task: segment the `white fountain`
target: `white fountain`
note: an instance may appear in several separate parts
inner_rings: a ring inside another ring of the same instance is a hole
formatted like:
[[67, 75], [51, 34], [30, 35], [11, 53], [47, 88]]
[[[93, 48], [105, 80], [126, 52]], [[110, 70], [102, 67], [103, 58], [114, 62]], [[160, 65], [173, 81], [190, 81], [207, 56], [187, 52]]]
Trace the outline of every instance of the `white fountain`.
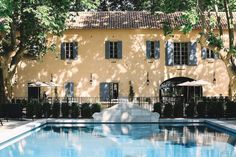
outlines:
[[141, 107], [137, 105], [132, 102], [128, 102], [127, 101], [123, 102], [119, 102], [118, 104], [106, 109], [99, 113], [94, 113], [93, 116], [95, 122], [109, 122], [124, 123], [128, 123], [137, 122], [135, 123], [142, 122], [158, 122], [160, 117], [159, 113], [155, 113]]

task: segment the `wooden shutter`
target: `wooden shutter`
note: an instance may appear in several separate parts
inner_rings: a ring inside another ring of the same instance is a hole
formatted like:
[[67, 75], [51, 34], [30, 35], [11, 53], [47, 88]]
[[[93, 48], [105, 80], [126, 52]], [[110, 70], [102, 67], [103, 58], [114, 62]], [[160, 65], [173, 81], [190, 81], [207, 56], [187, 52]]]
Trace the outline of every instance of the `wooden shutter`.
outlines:
[[110, 83], [109, 83], [104, 82], [100, 83], [100, 101], [109, 101], [110, 95]]
[[174, 62], [174, 46], [173, 42], [169, 41], [167, 41], [166, 44], [166, 65], [169, 66], [173, 66]]
[[122, 59], [122, 41], [118, 41], [117, 44], [117, 50], [118, 52], [117, 51], [118, 55], [118, 59]]
[[201, 51], [201, 53], [202, 59], [206, 59], [207, 57], [207, 48], [203, 47]]
[[151, 41], [146, 41], [146, 58], [149, 59], [150, 59], [151, 53]]
[[106, 41], [105, 44], [105, 59], [109, 59], [110, 57], [110, 41]]
[[197, 42], [190, 42], [189, 45], [190, 50], [189, 53], [189, 60], [188, 65], [193, 66], [197, 65]]
[[73, 57], [75, 60], [78, 59], [78, 42], [73, 42]]
[[61, 59], [64, 60], [65, 60], [65, 52], [66, 54], [65, 49], [65, 43], [61, 43]]
[[159, 59], [160, 57], [160, 41], [155, 41], [154, 44], [154, 53], [155, 59]]

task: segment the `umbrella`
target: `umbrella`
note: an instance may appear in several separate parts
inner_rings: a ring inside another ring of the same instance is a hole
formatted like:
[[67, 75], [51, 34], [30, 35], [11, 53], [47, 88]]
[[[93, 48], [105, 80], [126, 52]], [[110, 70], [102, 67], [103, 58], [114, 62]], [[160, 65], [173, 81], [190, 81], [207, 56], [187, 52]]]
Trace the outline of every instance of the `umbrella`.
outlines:
[[199, 80], [195, 81], [192, 81], [192, 83], [196, 86], [202, 86], [207, 85], [211, 85], [213, 84], [209, 82], [204, 80]]
[[39, 81], [30, 83], [29, 84], [28, 86], [31, 87], [48, 87], [50, 86], [46, 83], [44, 82], [40, 82]]
[[51, 87], [59, 87], [62, 86], [53, 82], [47, 82], [48, 86]]
[[188, 81], [186, 82], [182, 82], [184, 83], [177, 84], [177, 86], [192, 86], [192, 82]]

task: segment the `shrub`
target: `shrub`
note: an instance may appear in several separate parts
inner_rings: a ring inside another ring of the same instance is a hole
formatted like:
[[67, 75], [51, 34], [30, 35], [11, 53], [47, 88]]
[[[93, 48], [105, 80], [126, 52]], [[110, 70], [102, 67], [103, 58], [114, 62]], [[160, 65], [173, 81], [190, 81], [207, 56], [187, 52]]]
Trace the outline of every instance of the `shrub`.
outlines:
[[43, 114], [45, 118], [47, 118], [51, 116], [51, 104], [47, 102], [43, 103]]
[[172, 104], [168, 103], [169, 104], [165, 104], [163, 112], [164, 117], [168, 117], [166, 118], [172, 117], [173, 112], [173, 108]]
[[71, 112], [71, 117], [74, 118], [78, 118], [79, 116], [79, 105], [76, 103], [72, 103]]
[[18, 103], [8, 103], [10, 104], [6, 104], [5, 108], [6, 106], [6, 109], [7, 117], [12, 118], [21, 118], [22, 116], [22, 105]]
[[195, 113], [195, 109], [196, 103], [195, 105], [194, 101], [190, 101], [190, 102], [186, 108], [185, 109], [185, 113], [188, 118], [190, 118], [194, 117]]
[[236, 102], [230, 101], [229, 100], [226, 104], [226, 109], [225, 114], [226, 112], [227, 116], [231, 117], [235, 117], [236, 115]]
[[29, 102], [26, 106], [26, 117], [29, 118], [33, 118], [34, 114], [35, 116], [34, 109], [34, 101]]
[[219, 118], [222, 117], [223, 117], [224, 113], [224, 103], [220, 101], [216, 101], [214, 104], [215, 104], [215, 117]]
[[36, 102], [34, 105], [35, 114], [36, 118], [42, 118], [43, 112], [43, 107], [41, 103], [40, 102]]
[[62, 103], [61, 107], [62, 117], [64, 118], [68, 118], [69, 117], [69, 113], [70, 109], [69, 103]]
[[54, 102], [52, 108], [52, 117], [55, 118], [59, 118], [60, 114], [60, 103], [58, 102]]
[[91, 113], [90, 104], [89, 103], [85, 103], [81, 105], [81, 114], [82, 118], [91, 118], [92, 114]]
[[161, 117], [162, 113], [162, 103], [160, 102], [156, 102], [153, 107], [154, 108], [153, 112], [156, 112], [160, 114]]
[[174, 114], [173, 112], [174, 116], [174, 117], [179, 118], [179, 117], [183, 117], [183, 103], [181, 102], [177, 102], [174, 106], [174, 112], [173, 110]]
[[203, 102], [198, 102], [197, 106], [196, 110], [197, 109], [198, 116], [201, 117], [205, 117], [206, 113], [206, 102], [202, 101]]
[[101, 105], [97, 103], [95, 103], [91, 105], [91, 117], [94, 113], [99, 112], [101, 111]]

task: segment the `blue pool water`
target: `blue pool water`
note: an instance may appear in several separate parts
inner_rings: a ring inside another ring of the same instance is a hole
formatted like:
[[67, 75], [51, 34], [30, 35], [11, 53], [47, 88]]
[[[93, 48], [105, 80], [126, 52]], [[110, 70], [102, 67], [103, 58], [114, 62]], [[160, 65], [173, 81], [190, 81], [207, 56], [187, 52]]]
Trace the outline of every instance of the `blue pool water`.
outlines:
[[120, 124], [74, 125], [66, 125], [50, 124], [44, 126], [25, 135], [21, 138], [15, 140], [13, 143], [11, 140], [9, 145], [5, 147], [1, 146], [0, 157], [236, 157], [236, 136], [211, 127], [203, 124], [194, 124], [188, 125], [181, 124], [175, 125], [165, 124]]

